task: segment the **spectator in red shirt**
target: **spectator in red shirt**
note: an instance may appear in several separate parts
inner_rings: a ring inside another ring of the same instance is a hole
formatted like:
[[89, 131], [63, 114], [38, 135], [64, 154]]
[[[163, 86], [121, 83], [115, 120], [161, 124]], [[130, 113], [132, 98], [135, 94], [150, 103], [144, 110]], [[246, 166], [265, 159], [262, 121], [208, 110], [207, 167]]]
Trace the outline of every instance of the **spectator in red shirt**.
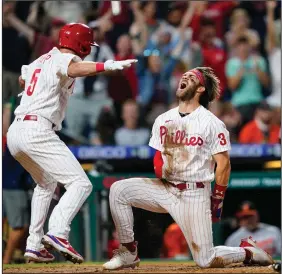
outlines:
[[216, 28], [214, 22], [208, 19], [203, 19], [201, 25], [199, 36], [199, 41], [202, 48], [203, 61], [203, 65], [209, 67], [213, 68], [216, 74], [220, 78], [220, 82], [221, 98], [227, 86], [227, 82], [225, 74], [225, 66], [227, 59], [227, 53], [223, 47], [223, 43], [216, 35]]
[[190, 254], [186, 240], [180, 228], [177, 223], [172, 223], [166, 230], [163, 239], [163, 252], [162, 257], [166, 258], [183, 259], [188, 259]]
[[[121, 116], [121, 109], [122, 105], [126, 100], [131, 99], [135, 99], [138, 94], [138, 81], [136, 71], [136, 67], [132, 66], [125, 71], [118, 72], [110, 74], [109, 77], [108, 92], [109, 96], [113, 99], [115, 111], [118, 118]], [[119, 36], [116, 46], [117, 52], [115, 55], [115, 60], [119, 61], [128, 58], [132, 59], [136, 59], [132, 51], [132, 43], [130, 37], [126, 34]], [[116, 92], [118, 88], [119, 92]]]
[[272, 121], [273, 116], [273, 112], [271, 108], [267, 103], [263, 102], [257, 107], [255, 115], [253, 120], [246, 124], [242, 129], [239, 135], [239, 142], [246, 144], [264, 144], [262, 143], [275, 144], [279, 142], [280, 125], [273, 124]]
[[224, 36], [225, 28], [224, 20], [229, 14], [232, 10], [232, 9], [238, 5], [238, 1], [194, 1], [189, 3], [195, 6], [195, 10], [190, 26], [193, 30], [193, 40], [196, 41], [198, 40], [201, 19], [204, 18], [210, 19], [214, 21], [216, 30], [216, 34], [221, 40]]
[[[132, 50], [131, 38], [126, 34], [120, 36], [117, 42], [116, 48], [117, 50], [117, 54], [115, 54], [115, 60], [119, 61], [129, 59], [133, 59], [137, 58], [133, 55]], [[137, 83], [137, 78], [135, 68], [136, 67], [132, 66], [123, 72], [130, 85], [133, 99], [136, 99], [137, 95], [138, 86]]]

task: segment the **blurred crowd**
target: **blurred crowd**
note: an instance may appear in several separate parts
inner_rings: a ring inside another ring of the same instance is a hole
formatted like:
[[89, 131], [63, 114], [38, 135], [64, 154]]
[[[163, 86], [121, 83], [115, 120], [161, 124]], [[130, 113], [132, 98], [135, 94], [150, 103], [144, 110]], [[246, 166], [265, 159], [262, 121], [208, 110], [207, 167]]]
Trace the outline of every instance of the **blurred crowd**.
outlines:
[[17, 94], [21, 92], [16, 82], [23, 64], [27, 64], [57, 45], [59, 29], [66, 23], [77, 22], [88, 24], [94, 31], [94, 39], [100, 46], [94, 47], [86, 60], [103, 62], [109, 59], [120, 60], [131, 58], [137, 58], [139, 63], [125, 71], [92, 77], [80, 78], [76, 80], [74, 93], [70, 99], [62, 132], [75, 144], [109, 145], [140, 145], [147, 144], [152, 124], [157, 116], [170, 108], [177, 106], [175, 95], [179, 80], [184, 72], [196, 66], [211, 66], [221, 81], [221, 94], [217, 101], [211, 104], [210, 110], [226, 124], [233, 143], [278, 143], [280, 138], [281, 106], [281, 51], [280, 2], [270, 1], [121, 1], [121, 14], [113, 16], [110, 1], [42, 1], [5, 2], [3, 6], [3, 136], [10, 122], [11, 100], [18, 101]]

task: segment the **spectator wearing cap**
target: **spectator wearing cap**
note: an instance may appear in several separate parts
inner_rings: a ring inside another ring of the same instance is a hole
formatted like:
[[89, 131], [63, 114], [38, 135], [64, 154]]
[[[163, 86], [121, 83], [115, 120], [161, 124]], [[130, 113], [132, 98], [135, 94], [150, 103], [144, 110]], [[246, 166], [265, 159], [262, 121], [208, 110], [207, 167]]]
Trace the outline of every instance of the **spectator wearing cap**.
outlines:
[[261, 56], [252, 54], [250, 42], [247, 37], [243, 36], [237, 40], [235, 48], [236, 55], [228, 60], [226, 66], [227, 83], [232, 95], [231, 102], [238, 110], [242, 114], [243, 124], [253, 119], [254, 112], [257, 105], [264, 99], [262, 87], [267, 88], [270, 82], [267, 70], [266, 60]]
[[262, 102], [257, 108], [255, 114], [254, 119], [246, 124], [241, 130], [239, 136], [239, 143], [248, 144], [264, 144], [262, 143], [275, 144], [279, 142], [280, 125], [274, 124], [272, 123], [273, 113], [272, 109], [266, 102]]
[[[69, 102], [66, 113], [66, 122], [68, 134], [76, 138], [84, 137], [90, 141], [91, 136], [91, 132], [95, 129], [99, 115], [103, 108], [104, 107], [112, 107], [113, 103], [111, 98], [109, 97], [108, 92], [109, 77], [103, 74], [100, 75], [87, 77], [81, 77], [75, 80], [74, 93], [69, 99]], [[100, 47], [91, 47], [91, 53], [84, 59], [85, 61], [104, 62], [107, 60], [114, 60], [114, 55], [110, 47], [105, 40], [105, 33], [112, 25], [107, 23], [107, 18], [99, 19], [87, 23], [93, 30], [94, 35], [93, 39]]]
[[250, 236], [255, 240], [257, 245], [272, 256], [276, 257], [281, 255], [281, 233], [279, 228], [268, 224], [262, 223], [259, 220], [259, 215], [258, 211], [253, 203], [249, 201], [245, 201], [240, 204], [239, 209], [236, 214], [239, 224], [239, 229], [232, 234], [228, 237], [225, 243], [226, 246], [231, 246], [235, 247], [240, 245], [241, 239], [247, 238]]

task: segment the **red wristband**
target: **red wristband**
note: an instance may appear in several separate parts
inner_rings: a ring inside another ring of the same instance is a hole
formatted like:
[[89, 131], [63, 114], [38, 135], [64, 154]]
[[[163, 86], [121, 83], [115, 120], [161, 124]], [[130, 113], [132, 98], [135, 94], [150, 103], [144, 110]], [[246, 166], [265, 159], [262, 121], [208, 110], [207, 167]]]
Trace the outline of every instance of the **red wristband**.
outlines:
[[98, 63], [100, 62], [96, 63], [96, 72], [101, 72], [105, 71], [104, 64], [105, 63], [100, 63], [102, 62]]
[[223, 186], [216, 184], [214, 186], [213, 193], [213, 197], [219, 199], [223, 199], [225, 195], [226, 189], [227, 191], [227, 186]]

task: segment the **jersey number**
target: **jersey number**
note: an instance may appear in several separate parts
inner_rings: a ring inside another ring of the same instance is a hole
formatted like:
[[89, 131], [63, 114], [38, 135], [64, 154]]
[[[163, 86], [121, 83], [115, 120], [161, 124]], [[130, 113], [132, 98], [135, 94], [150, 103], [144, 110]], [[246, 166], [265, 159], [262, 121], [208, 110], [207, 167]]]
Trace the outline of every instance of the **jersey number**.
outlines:
[[36, 84], [38, 79], [38, 75], [41, 71], [41, 69], [36, 69], [33, 74], [29, 85], [27, 91], [27, 95], [30, 96], [33, 94], [35, 87]]
[[220, 137], [220, 144], [222, 145], [226, 145], [227, 143], [224, 133], [220, 133], [218, 136], [219, 139]]

